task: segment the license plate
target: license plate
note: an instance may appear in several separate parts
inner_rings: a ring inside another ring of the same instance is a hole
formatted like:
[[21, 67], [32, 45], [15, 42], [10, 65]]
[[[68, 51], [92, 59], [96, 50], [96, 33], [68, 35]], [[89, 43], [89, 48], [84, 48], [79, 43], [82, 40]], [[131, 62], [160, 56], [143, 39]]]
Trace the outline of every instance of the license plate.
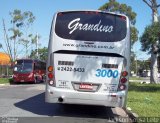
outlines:
[[79, 86], [79, 90], [80, 89], [93, 90], [93, 86], [88, 84], [80, 84]]
[[20, 82], [24, 82], [24, 80], [20, 80]]

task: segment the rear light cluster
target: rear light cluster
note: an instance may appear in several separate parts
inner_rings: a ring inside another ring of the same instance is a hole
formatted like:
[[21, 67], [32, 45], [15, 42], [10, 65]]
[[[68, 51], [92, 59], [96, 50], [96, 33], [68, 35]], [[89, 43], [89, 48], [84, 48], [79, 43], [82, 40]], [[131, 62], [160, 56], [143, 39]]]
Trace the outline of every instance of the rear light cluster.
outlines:
[[127, 71], [123, 71], [121, 74], [120, 83], [119, 81], [119, 86], [118, 90], [121, 91], [126, 89], [126, 85], [127, 81], [128, 81], [126, 77], [128, 76], [128, 72]]
[[119, 17], [123, 20], [126, 20], [126, 17], [125, 16], [121, 16]]
[[53, 68], [53, 66], [49, 66], [48, 69], [48, 76], [49, 80], [48, 81], [49, 85], [55, 86], [53, 85], [55, 84], [54, 81]]

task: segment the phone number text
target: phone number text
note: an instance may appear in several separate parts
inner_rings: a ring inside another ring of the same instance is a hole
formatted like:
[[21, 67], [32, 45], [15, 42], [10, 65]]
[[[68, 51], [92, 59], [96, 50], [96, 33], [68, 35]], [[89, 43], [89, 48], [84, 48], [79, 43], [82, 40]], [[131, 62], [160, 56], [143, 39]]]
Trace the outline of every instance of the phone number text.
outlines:
[[57, 67], [57, 70], [60, 71], [69, 71], [72, 72], [70, 71], [77, 72], [85, 72], [85, 68], [78, 68], [66, 67]]

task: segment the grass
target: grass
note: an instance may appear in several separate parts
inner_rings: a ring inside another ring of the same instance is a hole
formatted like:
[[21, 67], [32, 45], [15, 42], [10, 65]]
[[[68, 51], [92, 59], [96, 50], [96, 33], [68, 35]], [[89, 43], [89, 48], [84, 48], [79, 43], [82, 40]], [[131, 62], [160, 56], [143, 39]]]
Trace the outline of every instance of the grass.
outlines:
[[6, 84], [11, 82], [13, 80], [10, 78], [0, 78], [0, 84]]
[[160, 84], [156, 85], [157, 84], [146, 84], [134, 83], [130, 83], [129, 88], [128, 94], [128, 98], [127, 107], [129, 107], [131, 108], [133, 112], [137, 113], [139, 117], [160, 117]]
[[136, 77], [131, 77], [128, 79], [133, 80], [142, 80], [142, 78]]

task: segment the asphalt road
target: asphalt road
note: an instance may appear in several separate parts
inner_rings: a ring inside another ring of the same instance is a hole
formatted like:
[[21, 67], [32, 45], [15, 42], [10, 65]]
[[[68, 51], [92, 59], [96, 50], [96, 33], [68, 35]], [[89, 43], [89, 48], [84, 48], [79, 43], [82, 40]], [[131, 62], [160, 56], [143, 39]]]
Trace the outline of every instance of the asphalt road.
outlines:
[[128, 121], [128, 118], [123, 117], [127, 117], [127, 115], [122, 109], [118, 108], [109, 108], [96, 106], [76, 105], [69, 105], [55, 104], [51, 104], [45, 103], [44, 99], [45, 97], [44, 90], [45, 92], [45, 85], [43, 84], [20, 84], [18, 85], [10, 85], [0, 86], [0, 118], [1, 116], [0, 122], [5, 123], [11, 122], [18, 123], [66, 123], [106, 123], [111, 122], [115, 123], [116, 122], [120, 123], [123, 122]]

